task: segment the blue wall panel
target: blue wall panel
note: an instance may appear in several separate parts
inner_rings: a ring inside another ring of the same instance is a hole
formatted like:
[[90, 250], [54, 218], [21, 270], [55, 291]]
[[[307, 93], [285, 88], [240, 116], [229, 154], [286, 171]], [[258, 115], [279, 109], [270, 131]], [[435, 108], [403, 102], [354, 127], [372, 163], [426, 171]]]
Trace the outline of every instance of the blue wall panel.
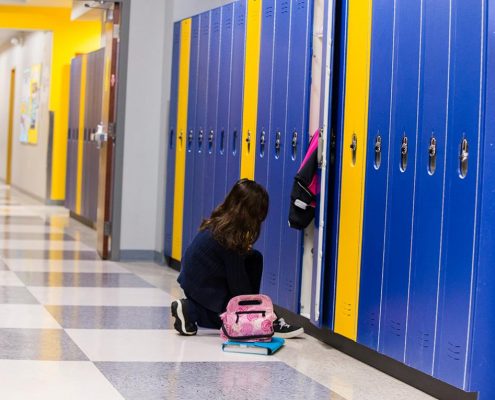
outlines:
[[389, 183], [387, 198], [387, 214], [384, 269], [383, 280], [381, 327], [379, 339], [379, 351], [400, 361], [404, 359], [408, 287], [409, 280], [413, 197], [417, 130], [418, 82], [421, 24], [421, 2], [412, 2], [408, 0], [397, 0], [395, 42], [394, 77], [392, 89], [392, 116], [389, 167], [388, 169]]
[[219, 90], [219, 81], [220, 43], [221, 33], [222, 11], [220, 7], [211, 11], [210, 32], [210, 42], [208, 80], [207, 115], [207, 121], [205, 133], [205, 171], [209, 177], [205, 182], [204, 192], [202, 200], [203, 206], [203, 217], [209, 216], [213, 210], [214, 206], [214, 194], [215, 182], [218, 180], [225, 181], [225, 175], [215, 176], [215, 161], [216, 157], [215, 144], [218, 140], [217, 121]]
[[219, 85], [218, 100], [218, 107], [217, 130], [216, 139], [214, 143], [216, 153], [215, 158], [215, 169], [214, 194], [213, 203], [215, 207], [221, 203], [225, 197], [226, 191], [227, 162], [230, 108], [230, 91], [232, 75], [232, 55], [233, 33], [233, 18], [234, 4], [228, 4], [222, 8], [221, 36]]
[[300, 291], [302, 259], [302, 232], [289, 227], [288, 220], [291, 192], [294, 178], [302, 161], [308, 142], [308, 123], [311, 49], [312, 31], [312, 0], [299, 0], [291, 2], [291, 31], [290, 35], [288, 89], [287, 122], [284, 141], [285, 147], [283, 154], [284, 162], [282, 188], [282, 202], [280, 206], [282, 214], [279, 277], [278, 304], [294, 312], [299, 312], [300, 304]]
[[198, 85], [199, 51], [199, 47], [200, 39], [199, 34], [201, 21], [198, 15], [192, 18], [191, 34], [190, 57], [189, 80], [188, 105], [187, 128], [187, 135], [183, 139], [186, 145], [185, 179], [184, 196], [183, 229], [182, 252], [186, 250], [192, 239], [192, 220], [194, 201], [194, 179], [196, 151], [196, 143], [195, 139], [197, 135], [196, 112], [198, 93], [197, 89]]
[[[473, 249], [473, 241], [476, 236], [475, 211], [477, 196], [479, 136], [479, 129], [481, 109], [480, 102], [480, 86], [482, 43], [481, 27], [485, 26], [485, 17], [482, 13], [485, 2], [470, 2], [455, 0], [452, 4], [452, 30], [450, 87], [448, 133], [446, 160], [445, 201], [441, 269], [440, 276], [440, 295], [434, 367], [434, 376], [458, 387], [465, 388], [466, 380], [465, 374], [469, 327], [471, 322], [472, 280], [474, 262]], [[467, 169], [462, 177], [461, 158], [466, 160]], [[469, 146], [465, 154], [461, 154], [463, 140]]]
[[234, 183], [239, 180], [240, 174], [240, 159], [242, 124], [243, 96], [244, 76], [245, 41], [246, 35], [246, 0], [242, 0], [234, 3], [234, 37], [233, 42], [232, 65], [231, 101], [229, 129], [228, 140], [228, 163], [227, 174], [226, 191], [229, 192]]
[[[257, 121], [257, 133], [258, 143], [256, 147], [257, 151], [255, 162], [255, 180], [266, 188], [268, 173], [270, 154], [270, 132], [273, 70], [274, 34], [275, 22], [275, 0], [263, 0], [262, 21], [260, 57], [259, 82], [259, 87]], [[266, 222], [262, 226], [262, 230], [259, 238], [255, 245], [256, 249], [263, 253], [265, 248], [265, 238]]]
[[406, 344], [406, 364], [432, 375], [433, 361], [433, 350], [435, 330], [441, 236], [446, 130], [446, 125], [449, 61], [449, 0], [424, 0], [423, 46], [421, 79], [418, 154], [416, 169], [416, 182], [411, 270], [408, 325]]
[[269, 295], [274, 302], [278, 303], [279, 270], [279, 252], [281, 236], [282, 224], [287, 224], [286, 216], [282, 216], [282, 205], [285, 200], [282, 196], [281, 183], [283, 179], [283, 172], [284, 154], [287, 144], [285, 140], [286, 136], [288, 80], [288, 66], [290, 35], [290, 26], [291, 8], [288, 0], [277, 0], [276, 5], [274, 48], [274, 64], [272, 108], [269, 157], [269, 167], [267, 181], [267, 188], [270, 198], [270, 207], [267, 219], [265, 223], [267, 239], [264, 255], [264, 269], [262, 287], [263, 292]]
[[388, 169], [388, 155], [390, 139], [390, 117], [392, 74], [393, 46], [395, 11], [392, 2], [385, 0], [374, 0], [372, 16], [372, 36], [371, 47], [369, 117], [368, 124], [365, 190], [361, 268], [361, 277], [358, 322], [358, 342], [376, 350], [378, 345], [384, 240]]

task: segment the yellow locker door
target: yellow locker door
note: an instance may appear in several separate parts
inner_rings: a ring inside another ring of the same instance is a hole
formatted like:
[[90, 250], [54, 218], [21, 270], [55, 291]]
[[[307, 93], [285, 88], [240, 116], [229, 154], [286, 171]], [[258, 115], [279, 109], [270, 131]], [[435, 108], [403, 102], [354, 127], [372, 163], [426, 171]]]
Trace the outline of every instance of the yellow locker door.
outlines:
[[341, 187], [341, 197], [339, 231], [335, 325], [335, 332], [356, 341], [357, 333], [357, 314], [358, 310], [362, 231], [367, 130], [371, 33], [372, 0], [348, 0], [347, 39], [344, 124]]

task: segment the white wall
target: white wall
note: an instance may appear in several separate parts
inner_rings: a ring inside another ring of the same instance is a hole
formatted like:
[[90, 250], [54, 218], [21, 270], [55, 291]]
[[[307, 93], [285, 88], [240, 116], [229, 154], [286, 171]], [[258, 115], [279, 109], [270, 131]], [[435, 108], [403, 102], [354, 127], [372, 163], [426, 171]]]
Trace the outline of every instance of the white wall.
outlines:
[[171, 62], [173, 31], [173, 21], [185, 18], [230, 2], [232, 0], [176, 0], [172, 1], [154, 0], [139, 1], [133, 0], [131, 4], [131, 13], [127, 79], [126, 110], [124, 152], [124, 167], [122, 187], [122, 204], [120, 244], [124, 259], [127, 251], [150, 251], [162, 252], [164, 240], [164, 217], [166, 162], [166, 150], [171, 71]]
[[[49, 82], [51, 62], [52, 42], [52, 32], [33, 32], [24, 35], [24, 45], [15, 47], [4, 47], [0, 54], [0, 82], [3, 87], [0, 90], [0, 178], [4, 180], [6, 175], [7, 142], [9, 107], [10, 83], [11, 69], [16, 68], [16, 83], [13, 134], [12, 161], [12, 184], [17, 187], [42, 199], [46, 199], [47, 159], [49, 119]], [[35, 64], [42, 64], [40, 115], [38, 141], [36, 145], [19, 143], [20, 126], [20, 108], [22, 75], [24, 70]]]

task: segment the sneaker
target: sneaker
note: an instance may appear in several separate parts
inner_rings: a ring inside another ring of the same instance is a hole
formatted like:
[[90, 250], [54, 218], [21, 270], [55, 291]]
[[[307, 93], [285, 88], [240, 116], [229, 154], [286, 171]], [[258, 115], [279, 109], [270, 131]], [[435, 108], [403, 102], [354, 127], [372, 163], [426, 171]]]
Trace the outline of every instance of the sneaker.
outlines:
[[295, 337], [303, 334], [305, 330], [301, 327], [295, 326], [287, 324], [283, 318], [280, 318], [273, 322], [274, 332], [274, 336], [286, 339]]
[[196, 335], [198, 329], [196, 323], [189, 320], [188, 316], [188, 312], [187, 299], [183, 299], [181, 300], [173, 301], [171, 305], [171, 312], [173, 317], [175, 318], [174, 327], [181, 335], [188, 336]]

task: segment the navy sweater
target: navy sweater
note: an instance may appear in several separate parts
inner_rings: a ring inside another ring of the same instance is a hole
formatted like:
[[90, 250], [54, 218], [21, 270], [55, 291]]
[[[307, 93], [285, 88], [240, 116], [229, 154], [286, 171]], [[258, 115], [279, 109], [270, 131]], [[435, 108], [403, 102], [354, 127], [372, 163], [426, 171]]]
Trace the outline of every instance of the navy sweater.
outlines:
[[246, 256], [226, 248], [216, 241], [209, 229], [198, 233], [193, 241], [186, 251], [182, 261], [182, 268], [178, 280], [185, 294], [209, 310], [219, 313], [223, 312], [229, 300], [235, 296], [254, 293], [245, 266]]

